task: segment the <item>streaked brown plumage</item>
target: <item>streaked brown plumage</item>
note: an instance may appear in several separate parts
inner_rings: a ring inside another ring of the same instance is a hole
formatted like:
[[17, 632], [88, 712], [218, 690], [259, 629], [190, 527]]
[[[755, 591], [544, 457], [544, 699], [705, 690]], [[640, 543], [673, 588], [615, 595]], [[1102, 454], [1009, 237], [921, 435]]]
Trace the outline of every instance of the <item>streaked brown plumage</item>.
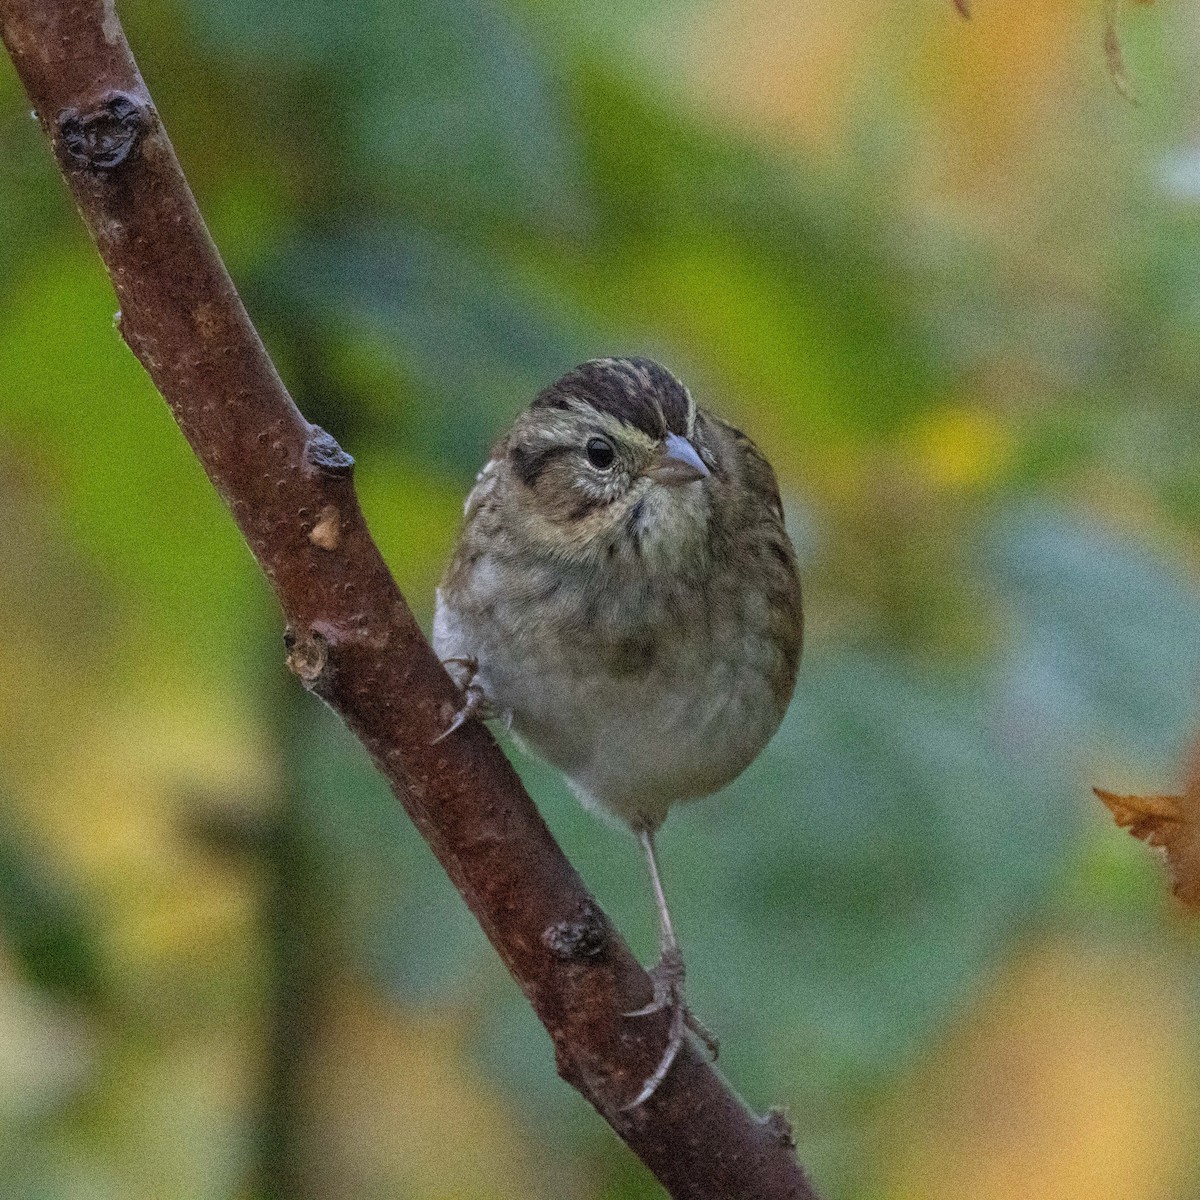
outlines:
[[541, 393], [498, 444], [468, 498], [462, 535], [438, 593], [434, 646], [465, 687], [466, 705], [450, 729], [471, 715], [504, 716], [520, 741], [563, 771], [580, 800], [628, 823], [646, 850], [660, 911], [663, 955], [655, 972], [655, 999], [641, 1013], [670, 1009], [672, 1030], [664, 1058], [631, 1106], [644, 1102], [666, 1075], [691, 1019], [682, 1000], [683, 967], [659, 880], [653, 837], [673, 804], [713, 793], [741, 773], [775, 732], [791, 697], [802, 644], [801, 590], [773, 471], [747, 436], [694, 404], [687, 390], [664, 368], [645, 359], [603, 359], [581, 365]]

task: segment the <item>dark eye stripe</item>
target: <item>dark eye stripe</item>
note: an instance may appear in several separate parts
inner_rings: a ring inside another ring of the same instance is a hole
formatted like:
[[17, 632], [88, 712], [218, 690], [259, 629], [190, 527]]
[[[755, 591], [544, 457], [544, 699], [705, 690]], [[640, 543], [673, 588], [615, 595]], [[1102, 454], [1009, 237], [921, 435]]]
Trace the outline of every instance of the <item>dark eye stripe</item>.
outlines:
[[615, 497], [600, 497], [578, 494], [575, 498], [575, 503], [567, 514], [567, 519], [572, 522], [580, 520], [601, 508], [605, 507], [614, 502]]
[[555, 445], [533, 448], [517, 445], [510, 450], [509, 458], [519, 479], [528, 487], [534, 486], [549, 464], [554, 458], [570, 452], [571, 446]]

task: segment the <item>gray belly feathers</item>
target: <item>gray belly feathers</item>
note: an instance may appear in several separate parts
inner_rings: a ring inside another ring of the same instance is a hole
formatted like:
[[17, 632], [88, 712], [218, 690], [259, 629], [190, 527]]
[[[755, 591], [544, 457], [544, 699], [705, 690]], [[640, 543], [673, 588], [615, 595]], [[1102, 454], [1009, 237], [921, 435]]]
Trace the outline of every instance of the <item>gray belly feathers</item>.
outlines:
[[[511, 580], [494, 560], [477, 565], [472, 582], [469, 619], [449, 608], [439, 592], [433, 642], [440, 658], [472, 658], [492, 709], [510, 719], [513, 731], [527, 747], [562, 771], [584, 804], [606, 810], [636, 826], [658, 827], [672, 804], [711, 794], [739, 775], [773, 735], [784, 713], [773, 681], [780, 671], [781, 655], [767, 634], [767, 601], [751, 580], [738, 580], [736, 593], [715, 596], [686, 581], [621, 586], [609, 578], [603, 587], [528, 577]], [[511, 601], [514, 589], [528, 589], [542, 612], [541, 635], [533, 638], [517, 622], [505, 629], [495, 617], [498, 607], [509, 614], [522, 606], [495, 605], [490, 598], [501, 588]], [[543, 617], [551, 604], [556, 618], [548, 624]]]

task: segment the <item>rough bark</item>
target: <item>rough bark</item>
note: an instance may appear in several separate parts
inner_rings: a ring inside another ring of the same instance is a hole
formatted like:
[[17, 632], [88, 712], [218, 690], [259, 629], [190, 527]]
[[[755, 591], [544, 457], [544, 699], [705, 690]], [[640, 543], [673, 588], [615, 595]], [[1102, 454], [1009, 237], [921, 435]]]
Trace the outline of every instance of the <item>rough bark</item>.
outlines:
[[474, 722], [443, 742], [434, 742], [458, 703], [456, 694], [389, 574], [361, 516], [352, 481], [352, 460], [327, 433], [305, 422], [276, 373], [207, 232], [109, 0], [0, 0], [0, 32], [119, 297], [121, 334], [149, 373], [276, 591], [287, 621], [288, 665], [357, 735], [455, 884], [552, 1038], [560, 1074], [582, 1093], [674, 1196], [715, 1200], [807, 1200], [815, 1195], [795, 1157], [786, 1120], [754, 1116], [695, 1047], [686, 1045], [657, 1095], [635, 1111], [622, 1111], [659, 1059], [667, 1033], [666, 1015], [632, 1021], [619, 1015], [649, 1001], [652, 984], [557, 846], [514, 772], [485, 728]]

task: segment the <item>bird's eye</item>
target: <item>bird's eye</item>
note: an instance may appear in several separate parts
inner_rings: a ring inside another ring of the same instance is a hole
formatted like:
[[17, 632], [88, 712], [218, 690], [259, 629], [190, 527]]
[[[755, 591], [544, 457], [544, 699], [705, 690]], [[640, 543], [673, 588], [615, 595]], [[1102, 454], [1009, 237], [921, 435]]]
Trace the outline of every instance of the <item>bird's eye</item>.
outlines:
[[615, 449], [607, 439], [600, 437], [593, 437], [586, 443], [586, 452], [589, 463], [594, 467], [601, 470], [611, 467], [615, 460]]

